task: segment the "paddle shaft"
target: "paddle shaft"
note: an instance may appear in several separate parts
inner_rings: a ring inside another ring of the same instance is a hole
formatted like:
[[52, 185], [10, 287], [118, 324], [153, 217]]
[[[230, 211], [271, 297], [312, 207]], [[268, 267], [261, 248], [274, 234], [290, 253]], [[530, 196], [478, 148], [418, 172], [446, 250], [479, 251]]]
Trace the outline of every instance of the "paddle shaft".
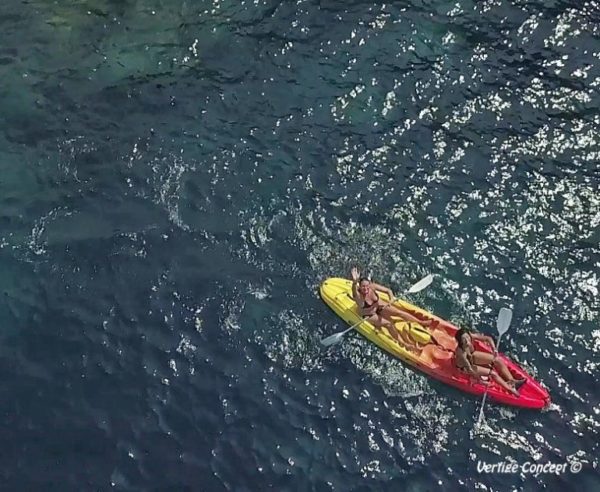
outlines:
[[485, 403], [489, 388], [491, 374], [494, 368], [494, 364], [499, 352], [499, 348], [502, 336], [502, 334], [500, 334], [497, 341], [495, 353], [491, 363], [490, 364], [490, 369], [488, 373], [487, 378], [486, 385], [479, 416], [478, 421], [479, 423], [483, 417], [483, 411]]

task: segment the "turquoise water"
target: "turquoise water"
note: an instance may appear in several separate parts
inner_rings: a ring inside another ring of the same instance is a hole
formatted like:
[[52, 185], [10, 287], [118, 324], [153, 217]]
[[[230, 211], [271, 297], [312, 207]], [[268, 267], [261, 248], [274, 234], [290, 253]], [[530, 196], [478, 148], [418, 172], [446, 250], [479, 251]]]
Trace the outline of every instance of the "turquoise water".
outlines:
[[[556, 490], [578, 483], [587, 491], [598, 487], [599, 384], [598, 271], [600, 260], [599, 138], [600, 11], [596, 2], [299, 2], [79, 1], [7, 1], [0, 6], [0, 119], [0, 305], [4, 431], [3, 488], [9, 490], [459, 490]], [[334, 350], [322, 351], [318, 340], [344, 327], [316, 295], [322, 279], [347, 274], [353, 264], [399, 292], [429, 272], [437, 275], [433, 285], [410, 299], [446, 318], [492, 333], [498, 308], [512, 306], [515, 320], [501, 345], [544, 384], [551, 394], [553, 405], [541, 413], [487, 406], [487, 428], [472, 431], [480, 402], [417, 374], [355, 334]], [[477, 463], [505, 460], [583, 464], [579, 475], [479, 473]]]

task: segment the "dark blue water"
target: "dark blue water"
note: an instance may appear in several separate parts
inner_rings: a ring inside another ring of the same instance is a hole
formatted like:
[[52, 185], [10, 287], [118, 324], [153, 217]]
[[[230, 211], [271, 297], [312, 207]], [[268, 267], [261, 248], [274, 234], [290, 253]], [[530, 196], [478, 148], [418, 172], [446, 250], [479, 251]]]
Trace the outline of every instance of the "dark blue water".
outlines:
[[[0, 312], [2, 451], [0, 482], [3, 490], [165, 490], [240, 491], [521, 490], [598, 489], [599, 391], [600, 143], [600, 5], [594, 1], [373, 2], [319, 1], [58, 0], [4, 0], [0, 6]], [[399, 292], [429, 272], [437, 274], [433, 286], [410, 298], [441, 316], [493, 334], [496, 313], [502, 305], [514, 308], [514, 321], [502, 347], [546, 386], [554, 404], [538, 413], [487, 405], [485, 427], [473, 430], [480, 402], [419, 375], [354, 334], [332, 351], [322, 351], [318, 340], [344, 327], [316, 295], [326, 276], [345, 276], [354, 264]], [[476, 466], [482, 462], [581, 463], [580, 474], [481, 473]]]

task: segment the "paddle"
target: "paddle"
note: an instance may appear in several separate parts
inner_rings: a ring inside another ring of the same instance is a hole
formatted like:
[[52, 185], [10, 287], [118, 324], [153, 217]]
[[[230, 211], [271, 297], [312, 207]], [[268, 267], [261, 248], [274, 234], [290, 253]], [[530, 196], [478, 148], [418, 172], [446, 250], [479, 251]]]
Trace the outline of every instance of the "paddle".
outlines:
[[[321, 341], [321, 344], [326, 347], [333, 345], [337, 343], [342, 340], [345, 334], [352, 330], [357, 326], [365, 320], [361, 318], [359, 321], [350, 327], [342, 331], [329, 336]], [[429, 274], [418, 282], [414, 284], [411, 288], [406, 291], [405, 294], [410, 294], [418, 292], [422, 290], [431, 284], [433, 280], [433, 274]], [[388, 303], [385, 307], [389, 306], [392, 303]]]
[[500, 309], [497, 320], [498, 341], [497, 342], [494, 357], [491, 364], [486, 383], [486, 387], [483, 398], [477, 423], [479, 425], [482, 420], [484, 407], [489, 387], [489, 381], [494, 365], [495, 359], [498, 353], [499, 348], [502, 335], [508, 331], [512, 318], [512, 311], [508, 308], [504, 307]]

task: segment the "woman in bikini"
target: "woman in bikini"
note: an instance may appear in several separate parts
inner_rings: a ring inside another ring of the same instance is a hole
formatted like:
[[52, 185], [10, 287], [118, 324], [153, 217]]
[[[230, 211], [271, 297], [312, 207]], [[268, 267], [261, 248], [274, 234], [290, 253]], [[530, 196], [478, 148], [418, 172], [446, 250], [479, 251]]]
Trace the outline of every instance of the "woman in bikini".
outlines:
[[[353, 283], [352, 288], [354, 299], [358, 306], [362, 316], [368, 321], [378, 330], [384, 327], [388, 330], [391, 336], [404, 345], [410, 350], [418, 352], [418, 348], [416, 344], [405, 330], [398, 331], [394, 325], [394, 318], [401, 318], [409, 322], [414, 322], [424, 326], [429, 326], [432, 320], [422, 321], [395, 306], [392, 305], [395, 300], [393, 293], [390, 289], [370, 281], [365, 277], [361, 277], [358, 270], [355, 266], [351, 272], [351, 276]], [[385, 292], [389, 297], [389, 302], [382, 301], [377, 292]]]
[[[458, 344], [455, 354], [455, 366], [463, 372], [477, 378], [484, 376], [490, 375], [494, 381], [508, 391], [517, 396], [519, 395], [518, 390], [526, 381], [526, 379], [515, 379], [510, 372], [504, 362], [493, 354], [486, 352], [474, 350], [473, 340], [479, 340], [488, 343], [496, 353], [495, 343], [491, 337], [484, 335], [470, 332], [463, 327], [456, 332], [456, 340]], [[492, 365], [495, 370], [489, 371]]]

